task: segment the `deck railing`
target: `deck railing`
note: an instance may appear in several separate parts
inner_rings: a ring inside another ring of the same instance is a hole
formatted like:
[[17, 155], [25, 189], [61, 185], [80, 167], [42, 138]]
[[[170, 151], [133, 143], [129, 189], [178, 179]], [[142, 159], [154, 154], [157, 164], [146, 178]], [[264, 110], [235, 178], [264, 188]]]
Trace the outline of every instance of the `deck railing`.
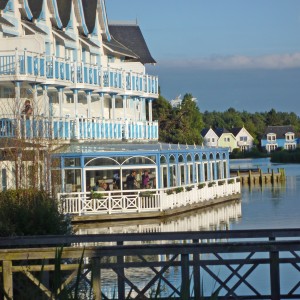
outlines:
[[108, 214], [125, 213], [125, 214], [147, 212], [160, 212], [195, 204], [218, 198], [226, 197], [240, 193], [240, 183], [237, 178], [216, 180], [214, 185], [208, 182], [202, 184], [193, 184], [175, 188], [148, 190], [126, 190], [104, 191], [91, 193], [91, 192], [58, 193], [58, 198], [61, 204], [61, 208], [64, 213], [78, 215]]
[[142, 96], [145, 92], [149, 97], [158, 97], [158, 80], [157, 76], [148, 75], [121, 69], [109, 67], [102, 67], [97, 64], [71, 61], [68, 59], [25, 51], [16, 50], [14, 51], [0, 51], [0, 76], [1, 80], [17, 80], [21, 78], [24, 80], [24, 76], [28, 76], [28, 80], [32, 80], [33, 76], [37, 82], [53, 81], [61, 84], [63, 80], [66, 86], [72, 86], [77, 84], [86, 85], [96, 89], [101, 89], [105, 92], [128, 93]]
[[[40, 236], [0, 238], [0, 286], [0, 297], [5, 299], [4, 291], [8, 299], [20, 299], [16, 296], [25, 294], [33, 299], [53, 299], [69, 290], [70, 296], [77, 287], [82, 293], [84, 299], [184, 299], [188, 300], [203, 299], [269, 299], [273, 300], [292, 299], [300, 299], [300, 267], [300, 229], [289, 228], [285, 229], [216, 231], [167, 232], [131, 234], [107, 234], [72, 236]], [[59, 280], [58, 284], [53, 288], [53, 280]], [[73, 286], [77, 276], [77, 285]]]
[[110, 139], [115, 140], [120, 140], [124, 139], [129, 140], [158, 140], [158, 122], [139, 121], [107, 120], [99, 118], [60, 118], [56, 117], [46, 118], [42, 116], [35, 116], [28, 119], [22, 116], [18, 118], [8, 115], [2, 115], [0, 119], [0, 137], [20, 137], [26, 139], [34, 139], [38, 138], [45, 139], [76, 139], [91, 140], [95, 139], [104, 140]]

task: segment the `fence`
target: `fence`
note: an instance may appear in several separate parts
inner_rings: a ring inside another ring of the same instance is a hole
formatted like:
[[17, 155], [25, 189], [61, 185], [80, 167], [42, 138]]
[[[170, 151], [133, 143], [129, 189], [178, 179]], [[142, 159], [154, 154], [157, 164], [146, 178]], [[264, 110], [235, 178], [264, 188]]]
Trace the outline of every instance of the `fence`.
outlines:
[[[16, 274], [22, 274], [28, 281], [27, 291], [23, 289], [22, 293], [31, 293], [35, 290], [41, 294], [35, 299], [54, 299], [53, 294], [59, 294], [71, 287], [78, 269], [79, 289], [91, 289], [91, 299], [205, 299], [210, 299], [212, 292], [220, 299], [300, 299], [300, 229], [263, 230], [218, 231], [196, 232], [171, 232], [159, 233], [65, 236], [0, 238], [0, 271], [3, 278], [2, 286], [8, 298], [12, 298], [16, 292]], [[51, 289], [51, 283], [58, 266], [63, 280], [55, 293]], [[55, 260], [58, 247], [63, 246], [59, 262]], [[214, 281], [215, 287], [207, 289], [205, 285], [210, 280]], [[105, 280], [108, 280], [113, 293], [105, 287]], [[49, 276], [40, 276], [40, 272], [48, 272]], [[108, 277], [108, 269], [115, 275]], [[82, 299], [87, 299], [87, 293], [85, 292]], [[138, 274], [144, 274], [143, 279]], [[79, 284], [80, 280], [86, 284]]]
[[62, 205], [62, 212], [67, 213], [81, 215], [97, 214], [134, 213], [167, 211], [173, 209], [204, 202], [213, 199], [236, 195], [240, 193], [240, 183], [238, 177], [197, 184], [193, 184], [176, 188], [149, 190], [118, 190], [96, 193], [92, 196], [90, 192], [59, 193], [58, 198]]

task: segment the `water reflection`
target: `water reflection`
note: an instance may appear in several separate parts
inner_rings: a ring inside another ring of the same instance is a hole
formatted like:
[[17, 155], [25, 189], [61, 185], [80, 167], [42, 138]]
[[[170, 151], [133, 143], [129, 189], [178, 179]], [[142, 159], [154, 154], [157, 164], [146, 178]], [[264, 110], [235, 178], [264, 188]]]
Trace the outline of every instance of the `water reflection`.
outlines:
[[269, 168], [271, 169], [284, 168], [286, 176], [286, 182], [273, 184], [255, 185], [250, 186], [246, 185], [242, 186], [242, 207], [243, 217], [239, 222], [232, 225], [232, 229], [249, 229], [286, 228], [300, 228], [300, 222], [299, 214], [300, 206], [299, 196], [300, 192], [300, 164], [277, 164], [271, 163], [269, 159], [248, 159], [240, 160], [231, 160], [229, 165], [233, 168], [249, 168], [258, 167], [265, 171]]
[[106, 222], [75, 225], [74, 228], [77, 234], [98, 234], [121, 233], [135, 233], [158, 232], [171, 232], [186, 231], [209, 230], [229, 230], [231, 223], [238, 222], [240, 219], [242, 214], [241, 209], [241, 200], [233, 200], [225, 203], [212, 206], [189, 213], [181, 214], [175, 217], [163, 219], [140, 220], [119, 222], [114, 221], [112, 222]]

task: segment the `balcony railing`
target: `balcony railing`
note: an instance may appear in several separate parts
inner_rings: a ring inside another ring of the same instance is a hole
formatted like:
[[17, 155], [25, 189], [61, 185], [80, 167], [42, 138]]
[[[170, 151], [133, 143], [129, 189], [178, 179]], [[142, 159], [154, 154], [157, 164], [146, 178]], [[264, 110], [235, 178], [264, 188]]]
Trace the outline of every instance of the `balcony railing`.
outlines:
[[113, 120], [109, 120], [97, 118], [46, 118], [42, 116], [35, 116], [28, 119], [21, 117], [6, 117], [0, 119], [0, 137], [12, 137], [28, 139], [35, 139], [39, 138], [44, 139], [99, 139], [101, 140], [106, 139], [123, 140], [121, 139], [132, 140], [138, 139], [141, 140], [158, 140], [158, 125], [157, 121], [153, 122], [143, 121], [131, 122], [133, 121]]
[[[218, 180], [213, 185], [206, 182], [201, 187], [196, 184], [182, 186], [182, 191], [175, 188], [169, 188], [145, 190], [116, 190], [105, 192], [106, 191], [96, 192], [100, 197], [93, 198], [90, 192], [59, 193], [58, 198], [61, 202], [61, 208], [64, 213], [77, 215], [110, 214], [122, 213], [129, 214], [153, 212], [158, 212], [167, 211], [178, 208], [205, 202], [213, 199], [237, 195], [241, 192], [240, 182], [235, 178]], [[233, 183], [229, 183], [231, 179]]]
[[10, 51], [0, 52], [0, 78], [12, 79], [16, 80], [20, 77], [28, 76], [31, 80], [33, 76], [36, 81], [44, 82], [51, 81], [64, 82], [67, 86], [71, 86], [79, 84], [84, 86], [88, 85], [90, 88], [101, 89], [105, 92], [129, 93], [134, 93], [138, 95], [144, 95], [158, 97], [158, 78], [154, 76], [142, 74], [121, 69], [106, 67], [101, 67], [96, 64], [92, 64], [83, 62], [74, 62], [67, 59], [35, 53], [27, 51], [17, 51]]

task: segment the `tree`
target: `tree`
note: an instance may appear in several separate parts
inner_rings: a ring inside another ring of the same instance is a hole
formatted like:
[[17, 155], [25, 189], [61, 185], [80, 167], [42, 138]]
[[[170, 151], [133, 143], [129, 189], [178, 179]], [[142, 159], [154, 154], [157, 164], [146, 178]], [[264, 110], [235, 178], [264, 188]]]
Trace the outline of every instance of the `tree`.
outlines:
[[199, 110], [197, 104], [194, 100], [192, 94], [185, 94], [183, 98], [181, 106], [177, 113], [178, 127], [178, 143], [197, 144], [202, 144], [202, 139], [200, 133], [204, 126], [202, 115]]

